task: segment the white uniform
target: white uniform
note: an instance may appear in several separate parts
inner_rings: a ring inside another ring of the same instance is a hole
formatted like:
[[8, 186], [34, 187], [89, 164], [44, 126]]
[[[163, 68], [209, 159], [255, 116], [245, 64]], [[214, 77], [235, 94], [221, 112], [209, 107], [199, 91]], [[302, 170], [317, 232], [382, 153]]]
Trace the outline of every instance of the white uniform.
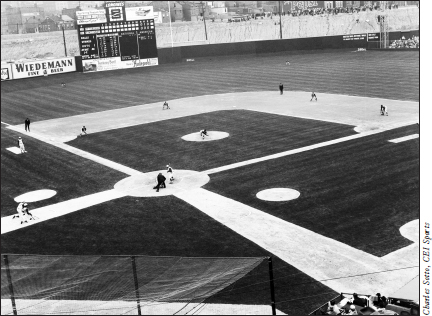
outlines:
[[19, 139], [18, 140], [18, 144], [22, 154], [23, 153], [25, 152], [25, 147], [21, 138]]
[[172, 166], [171, 168], [168, 164], [167, 169], [167, 177], [165, 178], [169, 179], [169, 180], [171, 184], [174, 180], [173, 171]]
[[27, 215], [24, 211], [24, 207], [22, 202], [20, 203], [19, 204], [17, 208], [18, 215], [21, 221], [21, 223], [26, 222], [27, 222]]
[[387, 115], [388, 117], [388, 108], [389, 107], [385, 106], [383, 108], [384, 115]]

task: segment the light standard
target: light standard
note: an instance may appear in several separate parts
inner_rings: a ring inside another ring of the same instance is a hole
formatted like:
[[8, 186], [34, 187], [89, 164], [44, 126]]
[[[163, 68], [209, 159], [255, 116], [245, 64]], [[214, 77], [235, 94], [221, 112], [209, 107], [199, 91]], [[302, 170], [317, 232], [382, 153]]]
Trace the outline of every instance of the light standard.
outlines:
[[206, 41], [208, 41], [207, 31], [206, 27], [205, 14], [204, 4], [203, 1], [200, 2], [202, 9], [203, 18], [205, 30]]

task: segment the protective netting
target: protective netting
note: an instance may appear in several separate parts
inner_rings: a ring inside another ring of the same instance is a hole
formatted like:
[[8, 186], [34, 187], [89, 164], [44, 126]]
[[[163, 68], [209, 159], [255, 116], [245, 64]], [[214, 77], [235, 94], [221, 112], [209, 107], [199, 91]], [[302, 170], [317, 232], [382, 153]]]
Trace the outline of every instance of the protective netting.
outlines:
[[1, 315], [13, 314], [11, 295], [15, 299], [17, 314], [81, 314], [132, 314], [137, 315], [139, 307], [141, 314], [187, 314], [202, 309], [204, 300], [210, 297], [238, 280], [257, 267], [266, 258], [200, 258], [135, 256], [137, 257], [115, 256], [35, 256], [7, 255], [2, 257], [1, 270]]

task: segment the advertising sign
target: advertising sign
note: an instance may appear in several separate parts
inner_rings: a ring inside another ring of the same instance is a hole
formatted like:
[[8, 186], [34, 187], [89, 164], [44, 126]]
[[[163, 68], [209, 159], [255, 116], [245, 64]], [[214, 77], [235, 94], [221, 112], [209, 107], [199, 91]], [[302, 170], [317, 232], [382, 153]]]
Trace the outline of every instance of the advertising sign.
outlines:
[[112, 58], [106, 58], [89, 60], [83, 61], [83, 72], [105, 71], [112, 70], [129, 68], [133, 68], [151, 66], [158, 65], [158, 58], [139, 59], [122, 61], [120, 57], [114, 57]]
[[48, 75], [70, 72], [76, 71], [75, 58], [73, 57], [65, 57], [56, 59], [22, 62], [23, 63], [17, 62], [12, 65], [12, 75], [14, 79], [27, 78]]
[[87, 24], [106, 23], [107, 22], [105, 10], [92, 10], [88, 11], [77, 11], [76, 13], [77, 19], [77, 23], [78, 25]]
[[129, 21], [141, 20], [150, 19], [154, 19], [155, 17], [152, 6], [145, 6], [141, 7], [130, 7], [126, 8], [126, 20]]
[[365, 40], [367, 35], [365, 34], [354, 34], [352, 35], [343, 35], [343, 41], [356, 40]]
[[1, 66], [1, 80], [12, 80], [12, 70], [11, 65], [13, 64], [7, 63], [2, 63]]
[[367, 36], [367, 41], [380, 41], [381, 39], [381, 34], [379, 33], [368, 33]]
[[125, 21], [125, 1], [105, 1], [106, 14], [108, 23], [109, 22], [120, 22]]

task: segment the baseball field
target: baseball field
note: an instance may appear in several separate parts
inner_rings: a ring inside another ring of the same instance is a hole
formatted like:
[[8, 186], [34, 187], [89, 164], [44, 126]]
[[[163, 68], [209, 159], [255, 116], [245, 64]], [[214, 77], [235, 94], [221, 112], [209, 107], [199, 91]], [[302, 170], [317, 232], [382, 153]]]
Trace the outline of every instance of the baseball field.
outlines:
[[[323, 51], [197, 59], [191, 62], [98, 73], [74, 73], [6, 82], [1, 84], [1, 178], [2, 254], [81, 255], [130, 255], [204, 257], [273, 257], [276, 303], [279, 314], [307, 314], [341, 292], [390, 295], [418, 275], [419, 164], [419, 52], [327, 50]], [[270, 305], [268, 267], [262, 265], [245, 277], [207, 300], [206, 304]], [[36, 190], [52, 190], [57, 193], [49, 198], [29, 203], [30, 210], [39, 219], [22, 225], [11, 217], [16, 213], [16, 197]], [[158, 193], [153, 189], [155, 172], [165, 172], [167, 163], [173, 167], [176, 179]], [[205, 129], [210, 132], [207, 141], [185, 141], [182, 137]], [[18, 137], [23, 137], [27, 152], [19, 155], [7, 149], [16, 146]], [[287, 188], [300, 194], [295, 198], [281, 194]], [[24, 131], [24, 119], [31, 119], [31, 132]], [[388, 116], [379, 115], [381, 104], [388, 106]], [[77, 137], [85, 124], [88, 136]], [[163, 101], [169, 102], [170, 110], [162, 110]], [[258, 194], [269, 189], [270, 199]], [[317, 94], [318, 101], [310, 101], [312, 91]], [[283, 95], [278, 90], [280, 82], [285, 86]], [[227, 133], [228, 137], [218, 139], [219, 133]]]

